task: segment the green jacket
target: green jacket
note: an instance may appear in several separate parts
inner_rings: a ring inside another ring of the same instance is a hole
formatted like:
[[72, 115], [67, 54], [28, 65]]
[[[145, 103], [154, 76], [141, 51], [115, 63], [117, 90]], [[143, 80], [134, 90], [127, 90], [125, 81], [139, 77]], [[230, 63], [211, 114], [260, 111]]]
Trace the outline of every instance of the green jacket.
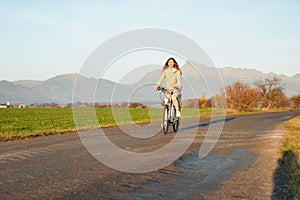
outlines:
[[166, 80], [166, 89], [169, 90], [180, 89], [182, 88], [181, 81], [181, 75], [180, 71], [177, 70], [173, 68], [171, 74], [169, 68], [166, 68], [168, 69], [163, 70], [159, 79], [156, 85], [156, 86], [160, 86], [165, 78]]

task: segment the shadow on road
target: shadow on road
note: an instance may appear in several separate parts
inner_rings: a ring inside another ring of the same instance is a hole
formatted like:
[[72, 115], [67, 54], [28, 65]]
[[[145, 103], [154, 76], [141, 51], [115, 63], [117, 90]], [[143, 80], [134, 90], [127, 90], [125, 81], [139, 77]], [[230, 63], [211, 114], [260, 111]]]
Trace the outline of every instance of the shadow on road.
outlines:
[[184, 128], [179, 129], [182, 131], [198, 128], [203, 127], [208, 127], [209, 125], [223, 122], [227, 122], [235, 119], [235, 117], [229, 117], [231, 118], [227, 118], [218, 120], [210, 121], [206, 123], [203, 123], [196, 125], [191, 126]]
[[[290, 164], [297, 165], [293, 167], [298, 168], [300, 168], [300, 167], [297, 162], [297, 156], [293, 151], [289, 150], [289, 151], [284, 152], [282, 158], [278, 160], [278, 166], [276, 170], [273, 175], [274, 186], [273, 190], [272, 197], [273, 200], [282, 199], [293, 199], [293, 195], [291, 191], [289, 190], [287, 186], [289, 182], [289, 178], [287, 174], [286, 169], [287, 165], [292, 165]], [[298, 186], [293, 186], [296, 187]]]

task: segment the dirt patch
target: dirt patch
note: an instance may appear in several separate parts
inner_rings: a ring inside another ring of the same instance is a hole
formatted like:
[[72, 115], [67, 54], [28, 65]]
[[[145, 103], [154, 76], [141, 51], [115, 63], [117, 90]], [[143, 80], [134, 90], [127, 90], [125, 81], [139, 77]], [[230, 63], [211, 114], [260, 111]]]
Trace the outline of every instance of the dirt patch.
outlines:
[[255, 141], [249, 146], [245, 148], [257, 156], [257, 157], [251, 168], [235, 172], [230, 178], [222, 183], [220, 189], [205, 194], [203, 198], [210, 199], [259, 199], [291, 199], [292, 195], [286, 186], [288, 179], [283, 169], [283, 165], [281, 161], [281, 156], [280, 152], [283, 140], [283, 136], [288, 133], [286, 132], [281, 125], [274, 130], [265, 132], [260, 138]]

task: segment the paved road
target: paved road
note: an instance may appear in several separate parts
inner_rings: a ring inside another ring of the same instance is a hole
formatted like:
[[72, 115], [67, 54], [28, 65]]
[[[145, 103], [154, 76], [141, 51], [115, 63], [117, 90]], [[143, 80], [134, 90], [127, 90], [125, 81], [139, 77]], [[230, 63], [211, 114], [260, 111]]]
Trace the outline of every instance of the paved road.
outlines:
[[[0, 143], [0, 199], [280, 199], [284, 198], [290, 199], [291, 195], [284, 186], [287, 180], [279, 162], [280, 157], [279, 150], [286, 132], [282, 126], [282, 122], [300, 114], [299, 110], [281, 113], [271, 113], [230, 117], [223, 121], [224, 125], [220, 138], [210, 153], [204, 159], [199, 159], [198, 153], [208, 129], [211, 124], [223, 123], [220, 121], [210, 122], [209, 118], [198, 120], [194, 119], [184, 120], [181, 125], [181, 130], [177, 134], [188, 135], [196, 130], [196, 135], [192, 144], [180, 158], [166, 167], [152, 172], [142, 173], [127, 173], [109, 168], [94, 158], [86, 149], [76, 133], [43, 137]], [[126, 136], [119, 128], [109, 128], [104, 131], [113, 143], [124, 149], [134, 152], [146, 152], [161, 148], [175, 139], [175, 132], [164, 136], [161, 132], [150, 138], [134, 138]], [[154, 123], [148, 126], [133, 127], [131, 131], [151, 134], [160, 124]]]

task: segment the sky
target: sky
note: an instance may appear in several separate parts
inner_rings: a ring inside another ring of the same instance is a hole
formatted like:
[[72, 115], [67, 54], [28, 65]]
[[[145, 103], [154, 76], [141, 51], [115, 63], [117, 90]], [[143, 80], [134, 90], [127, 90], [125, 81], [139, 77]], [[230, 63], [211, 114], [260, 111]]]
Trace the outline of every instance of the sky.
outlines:
[[[0, 0], [0, 80], [16, 81], [25, 79], [38, 80], [44, 80], [62, 74], [79, 72], [83, 64], [90, 54], [100, 45], [114, 36], [128, 31], [145, 28], [160, 28], [174, 31], [184, 35], [199, 44], [206, 52], [216, 67], [226, 67], [251, 68], [267, 73], [272, 72], [290, 76], [300, 73], [300, 0], [274, 0], [270, 1], [266, 0], [214, 0], [206, 1], [200, 0], [174, 1], [155, 0], [151, 1], [127, 0], [96, 1], [91, 0], [83, 1], [69, 0], [61, 1], [57, 0], [41, 1], [35, 0], [19, 1], [15, 0], [5, 1]], [[112, 70], [106, 77], [112, 80], [118, 79], [117, 71]]]

